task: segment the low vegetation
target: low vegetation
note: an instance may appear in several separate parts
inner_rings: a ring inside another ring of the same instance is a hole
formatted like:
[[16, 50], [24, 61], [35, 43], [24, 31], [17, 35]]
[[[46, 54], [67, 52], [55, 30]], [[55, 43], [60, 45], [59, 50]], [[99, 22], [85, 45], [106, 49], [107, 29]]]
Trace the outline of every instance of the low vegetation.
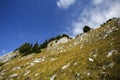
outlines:
[[85, 32], [85, 33], [90, 31], [92, 29], [88, 26], [84, 26], [83, 28], [83, 32]]

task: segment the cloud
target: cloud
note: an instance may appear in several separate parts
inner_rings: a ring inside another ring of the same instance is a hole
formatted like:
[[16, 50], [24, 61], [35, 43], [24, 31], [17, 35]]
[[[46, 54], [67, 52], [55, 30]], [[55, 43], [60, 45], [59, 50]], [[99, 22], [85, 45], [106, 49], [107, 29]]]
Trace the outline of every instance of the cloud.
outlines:
[[104, 0], [92, 0], [94, 5], [95, 3], [96, 5], [102, 3], [103, 3]]
[[1, 50], [2, 53], [6, 53], [6, 51], [5, 50]]
[[4, 50], [0, 50], [0, 56], [1, 56], [5, 53], [7, 52]]
[[[120, 5], [120, 0], [113, 0], [115, 1], [111, 0], [92, 0], [91, 4], [84, 7], [82, 11], [82, 12], [77, 11], [79, 12], [79, 15], [75, 16], [77, 17], [77, 19], [73, 19], [70, 23], [71, 23], [69, 30], [70, 30], [69, 33], [71, 33], [71, 36], [74, 36], [78, 34], [82, 33], [82, 28], [86, 25], [87, 25], [93, 28], [98, 28], [100, 25], [101, 24], [107, 20], [114, 17], [120, 17], [120, 13], [119, 15], [120, 10], [120, 6], [119, 3]], [[71, 31], [73, 32], [70, 32]]]
[[71, 6], [71, 5], [75, 3], [76, 0], [60, 0], [58, 1], [57, 2], [57, 6], [60, 8], [66, 9]]

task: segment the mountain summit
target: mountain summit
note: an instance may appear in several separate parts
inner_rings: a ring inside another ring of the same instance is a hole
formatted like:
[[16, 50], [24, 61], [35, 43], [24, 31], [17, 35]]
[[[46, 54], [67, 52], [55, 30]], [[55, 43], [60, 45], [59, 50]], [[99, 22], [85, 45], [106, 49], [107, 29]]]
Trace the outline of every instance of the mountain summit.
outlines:
[[109, 20], [98, 28], [93, 30], [94, 29], [92, 29], [87, 32], [78, 35], [73, 39], [66, 36], [61, 37], [58, 39], [52, 39], [47, 45], [47, 47], [41, 49], [41, 52], [37, 53], [38, 54], [32, 53], [26, 56], [22, 56], [18, 49], [17, 50], [5, 56], [0, 59], [0, 80], [120, 80], [120, 18], [114, 18]]

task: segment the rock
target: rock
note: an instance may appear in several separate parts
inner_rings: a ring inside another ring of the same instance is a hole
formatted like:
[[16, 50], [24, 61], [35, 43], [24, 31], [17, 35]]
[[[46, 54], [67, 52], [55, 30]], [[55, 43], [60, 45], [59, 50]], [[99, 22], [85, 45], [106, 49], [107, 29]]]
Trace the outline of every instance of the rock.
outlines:
[[68, 63], [68, 64], [62, 67], [61, 69], [65, 69], [70, 66], [70, 63]]
[[29, 71], [28, 71], [23, 75], [25, 76], [31, 72]]
[[38, 76], [40, 74], [36, 73], [35, 76]]
[[108, 58], [113, 55], [114, 52], [116, 55], [117, 51], [118, 50], [111, 50], [110, 53], [109, 51], [107, 56]]
[[66, 43], [70, 41], [72, 39], [70, 39], [66, 37], [62, 37], [64, 38], [60, 38], [59, 40], [54, 40], [49, 43], [48, 44], [47, 49], [49, 50], [54, 47], [55, 47], [56, 49], [57, 45]]
[[108, 66], [112, 68], [113, 68], [114, 64], [115, 63], [110, 63]]
[[66, 43], [70, 41], [70, 39], [66, 37], [64, 37], [60, 39], [57, 41], [57, 44], [61, 44]]
[[33, 62], [33, 63], [37, 63], [45, 61], [45, 59], [43, 58], [37, 58], [39, 59], [35, 59]]
[[50, 60], [53, 61], [57, 59], [53, 58]]
[[21, 67], [16, 67], [14, 68], [12, 69], [14, 70], [21, 69]]
[[0, 56], [0, 62], [6, 62], [18, 56], [19, 54], [19, 52], [18, 51], [14, 52], [12, 51], [8, 53], [7, 54], [2, 56], [1, 58]]
[[54, 46], [58, 44], [56, 44], [57, 42], [57, 40], [55, 40], [51, 41], [50, 43], [48, 43], [47, 47], [49, 50], [49, 48]]
[[74, 63], [73, 64], [73, 65], [77, 65], [79, 63], [76, 62]]
[[57, 74], [53, 75], [50, 79], [51, 80], [55, 80], [56, 75]]
[[11, 78], [16, 77], [19, 75], [17, 74], [13, 74], [9, 77], [13, 77]]
[[88, 71], [87, 76], [90, 76], [90, 73]]
[[90, 62], [94, 62], [95, 61], [91, 58], [88, 58]]

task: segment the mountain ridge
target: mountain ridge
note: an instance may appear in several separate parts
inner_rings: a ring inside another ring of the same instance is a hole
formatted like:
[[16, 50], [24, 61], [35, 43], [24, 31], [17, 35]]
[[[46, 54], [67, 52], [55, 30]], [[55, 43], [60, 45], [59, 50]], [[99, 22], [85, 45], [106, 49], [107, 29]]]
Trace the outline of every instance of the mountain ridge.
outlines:
[[120, 60], [119, 62], [120, 54], [120, 36], [119, 38], [120, 30], [120, 18], [109, 19], [104, 25], [101, 25], [101, 27], [94, 30], [91, 30], [88, 32], [77, 35], [74, 39], [70, 39], [63, 37], [63, 41], [61, 40], [62, 43], [58, 44], [55, 39], [54, 41], [53, 39], [53, 44], [51, 45], [52, 42], [48, 43], [48, 44], [47, 48], [43, 49], [42, 50], [39, 54], [31, 54], [26, 56], [22, 56], [20, 55], [14, 58], [7, 61], [1, 66], [0, 67], [0, 79], [2, 80], [6, 79], [19, 80], [118, 80], [120, 79], [119, 74], [120, 76], [120, 72], [118, 72], [120, 69]]

